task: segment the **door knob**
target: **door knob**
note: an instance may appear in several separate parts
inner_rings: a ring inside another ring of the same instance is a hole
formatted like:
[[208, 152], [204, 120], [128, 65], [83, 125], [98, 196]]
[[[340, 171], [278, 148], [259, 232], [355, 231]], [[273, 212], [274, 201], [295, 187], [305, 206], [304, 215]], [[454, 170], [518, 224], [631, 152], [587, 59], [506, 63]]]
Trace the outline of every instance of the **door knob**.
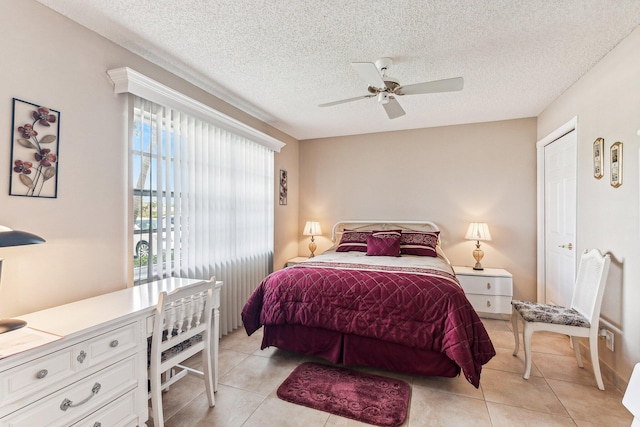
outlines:
[[572, 250], [573, 246], [572, 243], [568, 243], [567, 245], [559, 245], [560, 248], [567, 248], [568, 250]]

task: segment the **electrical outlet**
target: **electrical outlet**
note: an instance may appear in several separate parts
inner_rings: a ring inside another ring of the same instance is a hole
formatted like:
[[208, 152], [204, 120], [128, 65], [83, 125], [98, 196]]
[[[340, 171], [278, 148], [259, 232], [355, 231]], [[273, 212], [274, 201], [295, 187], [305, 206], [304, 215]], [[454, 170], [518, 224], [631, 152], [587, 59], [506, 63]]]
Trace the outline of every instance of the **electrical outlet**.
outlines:
[[610, 331], [605, 329], [605, 333], [606, 347], [613, 352], [614, 350], [614, 333]]

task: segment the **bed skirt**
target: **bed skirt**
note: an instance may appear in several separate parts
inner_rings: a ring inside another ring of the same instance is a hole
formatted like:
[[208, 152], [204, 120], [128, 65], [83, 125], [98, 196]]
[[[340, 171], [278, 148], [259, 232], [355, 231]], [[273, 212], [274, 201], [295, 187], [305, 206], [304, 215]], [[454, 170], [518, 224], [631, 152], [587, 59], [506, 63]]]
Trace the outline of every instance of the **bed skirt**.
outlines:
[[336, 364], [342, 364], [346, 366], [367, 366], [414, 375], [429, 376], [456, 377], [460, 372], [460, 367], [443, 353], [426, 350], [414, 349], [399, 344], [318, 328], [314, 328], [297, 325], [264, 325], [262, 349], [271, 346], [322, 358]]

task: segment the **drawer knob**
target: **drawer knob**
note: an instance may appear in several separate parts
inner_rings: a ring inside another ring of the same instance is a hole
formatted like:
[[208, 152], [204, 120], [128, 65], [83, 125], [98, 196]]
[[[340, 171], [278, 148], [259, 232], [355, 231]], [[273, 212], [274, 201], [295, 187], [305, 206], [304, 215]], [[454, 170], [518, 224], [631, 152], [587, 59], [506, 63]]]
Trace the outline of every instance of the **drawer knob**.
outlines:
[[47, 369], [43, 369], [39, 371], [36, 376], [37, 376], [38, 379], [42, 379], [46, 377], [48, 373], [48, 371]]
[[110, 347], [114, 348], [118, 346], [119, 345], [119, 341], [118, 340], [114, 340], [110, 342]]
[[75, 403], [66, 397], [60, 405], [60, 410], [65, 411], [69, 408], [77, 407], [87, 402], [100, 391], [101, 385], [97, 381], [92, 388], [91, 393], [88, 397], [79, 402]]
[[93, 426], [94, 427], [100, 427], [102, 426], [101, 422], [95, 422]]
[[491, 301], [487, 300], [486, 305], [487, 307], [491, 307]]
[[85, 351], [83, 350], [82, 350], [77, 357], [77, 361], [80, 363], [83, 363], [87, 355]]
[[489, 281], [487, 284], [487, 289], [491, 289], [491, 284]]

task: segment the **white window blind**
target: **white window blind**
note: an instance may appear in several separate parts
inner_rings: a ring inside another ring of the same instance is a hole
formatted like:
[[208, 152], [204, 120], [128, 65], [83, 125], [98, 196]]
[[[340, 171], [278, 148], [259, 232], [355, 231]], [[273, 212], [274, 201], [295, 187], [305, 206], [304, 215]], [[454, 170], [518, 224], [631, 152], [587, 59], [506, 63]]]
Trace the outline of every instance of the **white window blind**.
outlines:
[[213, 276], [224, 282], [221, 297], [221, 333], [226, 333], [240, 326], [240, 312], [244, 303], [258, 283], [270, 272], [273, 258], [274, 156], [272, 149], [185, 113], [134, 96], [134, 125], [132, 155], [133, 168], [134, 254], [134, 281], [138, 284], [164, 277], [175, 276], [203, 279]]

